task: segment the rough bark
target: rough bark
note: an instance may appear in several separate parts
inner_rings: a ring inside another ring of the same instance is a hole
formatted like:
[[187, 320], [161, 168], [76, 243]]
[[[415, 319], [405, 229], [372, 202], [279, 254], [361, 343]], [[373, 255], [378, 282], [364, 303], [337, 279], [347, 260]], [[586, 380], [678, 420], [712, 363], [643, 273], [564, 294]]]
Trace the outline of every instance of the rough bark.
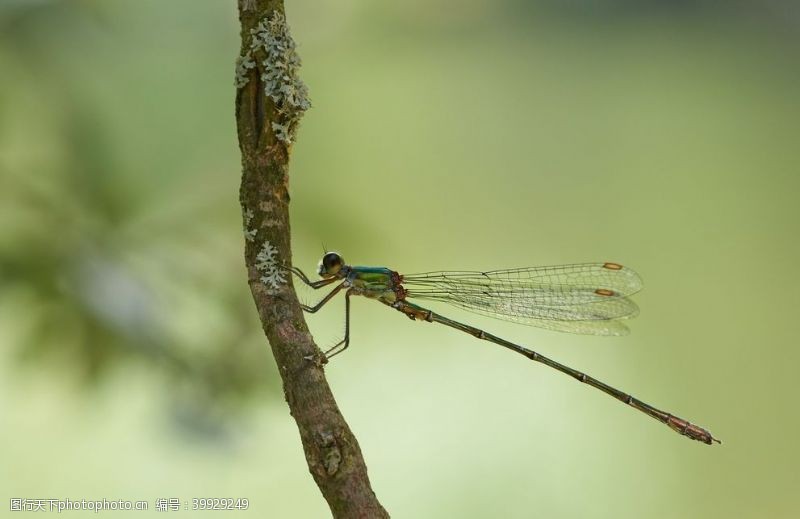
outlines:
[[[240, 194], [245, 230], [245, 259], [250, 287], [265, 334], [271, 346], [283, 383], [285, 398], [298, 427], [309, 470], [336, 518], [377, 518], [389, 517], [371, 489], [366, 466], [356, 439], [340, 412], [325, 377], [321, 354], [309, 332], [292, 283], [292, 278], [282, 267], [291, 263], [288, 180], [288, 165], [292, 142], [300, 116], [307, 106], [294, 97], [305, 95], [303, 84], [293, 74], [295, 68], [289, 55], [288, 83], [281, 89], [281, 77], [276, 87], [265, 74], [276, 67], [285, 67], [287, 63], [277, 63], [286, 56], [269, 54], [272, 47], [281, 53], [287, 42], [267, 34], [281, 21], [285, 22], [283, 0], [239, 0], [242, 48], [237, 68], [236, 118], [243, 172]], [[254, 38], [258, 38], [259, 23], [263, 29], [265, 45], [254, 48]], [[280, 92], [296, 89], [284, 98]]]

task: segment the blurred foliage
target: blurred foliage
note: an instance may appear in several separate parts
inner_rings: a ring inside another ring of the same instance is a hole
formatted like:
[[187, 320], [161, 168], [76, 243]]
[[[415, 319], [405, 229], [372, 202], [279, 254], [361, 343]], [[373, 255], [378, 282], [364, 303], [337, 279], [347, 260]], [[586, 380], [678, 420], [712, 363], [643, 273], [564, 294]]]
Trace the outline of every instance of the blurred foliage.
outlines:
[[[548, 516], [661, 517], [791, 517], [799, 451], [794, 445], [797, 347], [791, 324], [800, 301], [795, 270], [800, 253], [798, 122], [800, 118], [800, 9], [795, 1], [470, 0], [391, 3], [317, 0], [286, 3], [314, 107], [302, 121], [293, 157], [291, 186], [295, 264], [309, 272], [325, 244], [356, 264], [386, 264], [399, 270], [476, 269], [601, 260], [629, 262], [646, 280], [631, 338], [597, 342], [481, 321], [488, 329], [518, 340], [690, 419], [696, 416], [727, 443], [720, 449], [702, 450], [608, 399], [495, 350], [423, 324], [413, 326], [377, 305], [354, 302], [354, 346], [327, 371], [362, 445], [379, 495], [393, 514], [410, 517], [497, 516], [498, 494], [510, 517]], [[278, 516], [319, 517], [326, 509], [310, 480], [246, 284], [238, 201], [239, 159], [232, 111], [234, 60], [240, 47], [234, 1], [6, 0], [0, 4], [0, 360], [6, 394], [0, 394], [0, 444], [15, 476], [0, 485], [18, 492], [141, 492], [136, 499], [168, 492], [244, 493]], [[341, 305], [310, 319], [320, 346], [336, 342], [342, 329]], [[180, 428], [163, 432], [147, 408], [165, 406]], [[76, 380], [82, 389], [73, 400], [60, 393]]]
[[[14, 354], [36, 365], [49, 362], [87, 382], [96, 382], [116, 363], [135, 360], [165, 370], [173, 392], [201, 411], [224, 399], [226, 408], [270, 381], [263, 375], [263, 355], [253, 356], [263, 346], [260, 328], [247, 292], [240, 255], [240, 235], [235, 232], [235, 189], [228, 194], [216, 190], [214, 162], [204, 168], [198, 144], [166, 127], [163, 120], [136, 121], [135, 114], [165, 91], [150, 87], [140, 98], [124, 78], [126, 43], [114, 30], [113, 10], [108, 4], [87, 2], [22, 2], [0, 9], [3, 30], [0, 60], [7, 79], [2, 85], [2, 227], [0, 231], [0, 279], [5, 325], [15, 321], [20, 330]], [[158, 107], [159, 115], [168, 118], [169, 106]]]

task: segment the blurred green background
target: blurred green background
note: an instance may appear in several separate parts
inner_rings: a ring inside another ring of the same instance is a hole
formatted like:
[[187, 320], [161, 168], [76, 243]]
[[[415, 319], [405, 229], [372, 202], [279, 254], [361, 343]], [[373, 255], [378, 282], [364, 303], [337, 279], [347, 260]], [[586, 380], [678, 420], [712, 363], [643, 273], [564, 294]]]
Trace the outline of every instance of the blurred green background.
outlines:
[[[480, 0], [385, 2], [287, 0], [287, 10], [314, 106], [303, 120], [293, 157], [291, 182], [294, 264], [312, 272], [325, 244], [356, 264], [386, 265], [405, 272], [445, 269], [484, 269], [590, 261], [618, 261], [638, 269], [646, 283], [630, 336], [618, 338], [570, 336], [494, 321], [446, 308], [438, 309], [551, 356], [708, 428], [726, 443], [712, 447], [694, 443], [567, 377], [446, 328], [412, 322], [374, 302], [355, 301], [352, 348], [326, 368], [336, 396], [363, 449], [376, 493], [393, 517], [796, 518], [800, 463], [797, 366], [798, 263], [800, 134], [800, 10], [794, 2]], [[233, 114], [233, 70], [239, 46], [235, 1], [3, 0], [0, 14], [0, 498], [44, 498], [127, 499], [248, 497], [250, 512], [213, 512], [216, 517], [327, 517], [328, 508], [313, 483], [246, 285], [238, 192], [240, 169]], [[343, 304], [340, 300], [309, 320], [319, 345], [330, 346], [341, 336]]]

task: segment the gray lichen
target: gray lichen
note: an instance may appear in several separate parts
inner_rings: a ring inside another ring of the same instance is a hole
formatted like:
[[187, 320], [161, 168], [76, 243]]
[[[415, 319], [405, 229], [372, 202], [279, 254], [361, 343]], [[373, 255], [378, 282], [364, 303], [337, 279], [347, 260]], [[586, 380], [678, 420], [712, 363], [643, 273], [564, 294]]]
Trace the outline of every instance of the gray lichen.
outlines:
[[254, 216], [254, 212], [249, 208], [245, 210], [244, 215], [245, 222], [244, 223], [244, 228], [243, 230], [245, 239], [250, 242], [254, 242], [257, 234], [257, 229], [251, 229], [250, 225]]
[[237, 59], [235, 85], [238, 90], [248, 84], [251, 69], [261, 70], [260, 78], [264, 86], [264, 94], [271, 99], [277, 112], [277, 121], [272, 123], [272, 129], [277, 139], [285, 144], [292, 144], [298, 124], [304, 112], [311, 106], [306, 86], [299, 77], [298, 72], [301, 62], [295, 48], [295, 43], [291, 36], [283, 14], [276, 11], [271, 18], [262, 19], [251, 33], [250, 49]]
[[236, 73], [234, 85], [237, 89], [241, 88], [247, 84], [249, 80], [248, 75], [248, 70], [255, 68], [256, 64], [249, 50], [244, 56], [239, 56], [236, 61]]
[[286, 279], [277, 260], [278, 249], [268, 242], [270, 241], [265, 241], [257, 255], [255, 266], [262, 274], [260, 278], [261, 282], [268, 288], [267, 292], [274, 295], [279, 290], [281, 285], [286, 283]]

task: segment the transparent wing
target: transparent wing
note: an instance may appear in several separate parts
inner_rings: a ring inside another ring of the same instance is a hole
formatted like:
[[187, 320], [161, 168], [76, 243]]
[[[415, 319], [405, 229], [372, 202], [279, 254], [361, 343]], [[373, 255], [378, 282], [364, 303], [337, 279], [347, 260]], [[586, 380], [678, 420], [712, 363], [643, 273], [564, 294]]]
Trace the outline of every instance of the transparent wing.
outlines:
[[553, 330], [596, 335], [619, 335], [627, 333], [627, 327], [618, 320], [634, 317], [639, 312], [636, 304], [626, 297], [642, 289], [641, 278], [632, 270], [615, 263], [592, 263], [560, 266], [538, 267], [482, 272], [433, 272], [403, 276], [403, 286], [408, 290], [407, 297], [412, 298], [442, 301], [470, 311], [496, 318]]

